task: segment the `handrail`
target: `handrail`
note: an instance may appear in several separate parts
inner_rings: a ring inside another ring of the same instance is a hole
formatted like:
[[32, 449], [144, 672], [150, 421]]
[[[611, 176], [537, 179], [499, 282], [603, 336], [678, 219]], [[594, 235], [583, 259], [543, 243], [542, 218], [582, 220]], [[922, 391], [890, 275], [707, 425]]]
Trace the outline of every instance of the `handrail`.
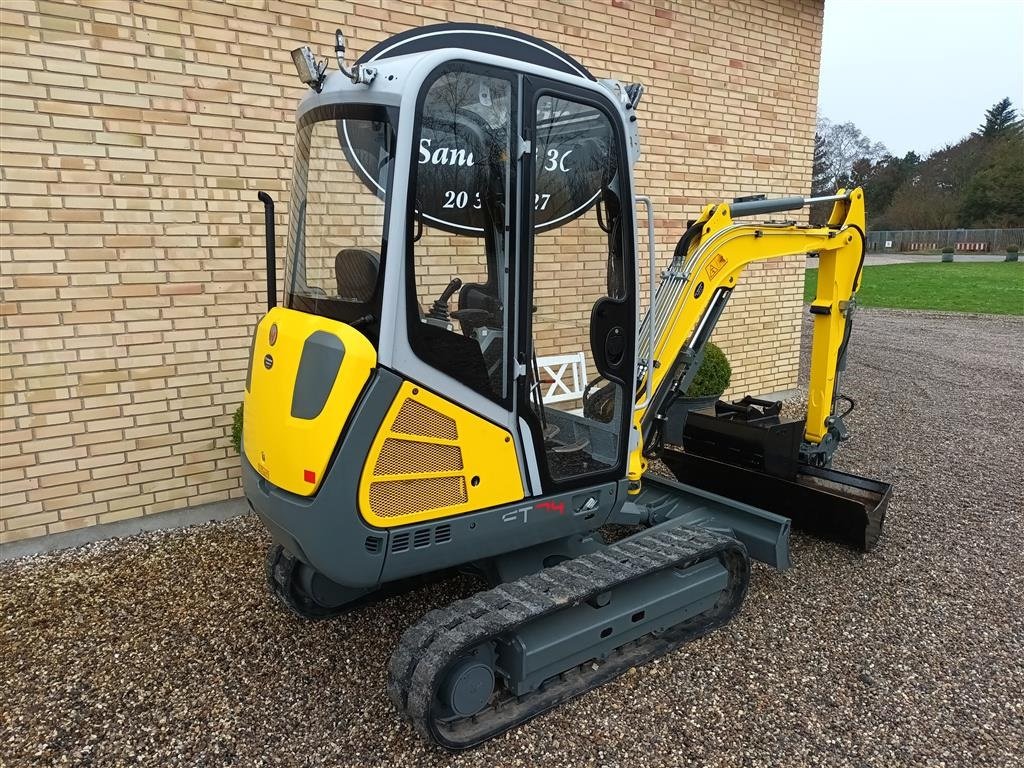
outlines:
[[645, 195], [635, 195], [634, 200], [634, 206], [638, 203], [642, 203], [645, 207], [647, 214], [648, 244], [649, 278], [648, 340], [648, 349], [645, 378], [647, 388], [645, 400], [641, 403], [634, 404], [634, 411], [646, 409], [649, 405], [653, 396], [653, 389], [650, 385], [654, 368], [654, 357], [657, 335], [655, 331], [654, 304], [656, 289], [655, 271], [656, 267], [656, 256], [654, 240], [654, 214], [653, 203], [650, 197]]

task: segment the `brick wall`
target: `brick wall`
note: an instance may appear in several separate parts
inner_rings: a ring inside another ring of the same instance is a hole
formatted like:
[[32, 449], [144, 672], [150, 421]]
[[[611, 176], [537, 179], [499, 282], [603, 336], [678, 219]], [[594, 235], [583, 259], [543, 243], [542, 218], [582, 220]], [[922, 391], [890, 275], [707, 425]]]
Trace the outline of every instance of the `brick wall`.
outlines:
[[[666, 262], [684, 223], [708, 199], [754, 193], [792, 193], [809, 187], [822, 12], [822, 0], [734, 0], [727, 4], [614, 0], [531, 1], [317, 2], [166, 0], [81, 0], [71, 3], [6, 0], [0, 5], [0, 292], [2, 423], [0, 541], [9, 541], [239, 496], [237, 459], [228, 439], [231, 414], [240, 400], [251, 328], [263, 306], [262, 214], [254, 194], [264, 188], [285, 203], [294, 106], [304, 90], [296, 81], [287, 51], [307, 41], [327, 56], [336, 25], [345, 28], [353, 54], [407, 27], [441, 21], [484, 21], [536, 34], [575, 55], [597, 75], [644, 81], [649, 87], [641, 112], [645, 153], [639, 168], [639, 190], [656, 199], [658, 252]], [[792, 258], [750, 270], [716, 336], [734, 363], [734, 391], [764, 392], [792, 387], [796, 381], [803, 259]]]

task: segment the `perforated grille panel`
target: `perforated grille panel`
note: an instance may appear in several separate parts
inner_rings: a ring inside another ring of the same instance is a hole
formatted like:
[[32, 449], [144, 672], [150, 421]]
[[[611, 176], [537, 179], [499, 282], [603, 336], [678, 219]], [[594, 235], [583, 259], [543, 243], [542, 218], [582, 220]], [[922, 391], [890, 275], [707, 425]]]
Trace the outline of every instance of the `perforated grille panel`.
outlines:
[[458, 440], [456, 421], [412, 399], [406, 399], [402, 405], [391, 427], [391, 432], [427, 437], [432, 437], [447, 440]]
[[370, 505], [375, 515], [384, 518], [396, 518], [421, 512], [466, 503], [467, 498], [465, 477], [439, 477], [437, 478], [416, 478], [373, 482], [370, 486], [369, 493]]
[[389, 438], [384, 443], [380, 454], [375, 464], [374, 476], [434, 472], [449, 472], [463, 470], [462, 452], [458, 446]]
[[[463, 511], [468, 502], [469, 478], [466, 472], [467, 459], [458, 443], [459, 429], [456, 419], [436, 407], [426, 394], [416, 397], [418, 391], [409, 385], [409, 390], [382, 428], [369, 476], [364, 475], [365, 501], [369, 512], [378, 525], [393, 526], [421, 520], [425, 512], [432, 518]], [[432, 545], [429, 532], [418, 534], [421, 540], [402, 542], [392, 539], [392, 545], [419, 548]]]

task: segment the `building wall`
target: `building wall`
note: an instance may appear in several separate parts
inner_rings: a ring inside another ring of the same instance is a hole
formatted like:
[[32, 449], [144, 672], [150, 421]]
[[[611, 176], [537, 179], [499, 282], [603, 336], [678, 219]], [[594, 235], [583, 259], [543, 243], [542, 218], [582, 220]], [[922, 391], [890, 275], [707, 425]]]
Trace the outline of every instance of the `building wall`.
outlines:
[[[641, 112], [645, 153], [638, 170], [639, 190], [656, 200], [658, 254], [665, 263], [683, 227], [705, 201], [749, 193], [790, 194], [809, 188], [822, 16], [822, 0], [733, 0], [726, 4], [631, 0], [368, 2], [332, 1], [79, 0], [72, 3], [8, 0], [0, 4], [0, 292], [2, 423], [0, 541], [10, 541], [240, 496], [237, 460], [228, 438], [232, 413], [241, 399], [250, 331], [264, 305], [262, 215], [255, 192], [265, 188], [286, 206], [293, 109], [302, 93], [287, 51], [306, 42], [328, 56], [337, 25], [346, 29], [352, 55], [409, 26], [445, 21], [483, 21], [531, 33], [567, 50], [598, 75], [648, 84]], [[733, 392], [768, 392], [796, 385], [803, 259], [796, 257], [750, 270], [715, 336], [734, 364]], [[284, 213], [278, 218], [279, 245], [287, 224]]]

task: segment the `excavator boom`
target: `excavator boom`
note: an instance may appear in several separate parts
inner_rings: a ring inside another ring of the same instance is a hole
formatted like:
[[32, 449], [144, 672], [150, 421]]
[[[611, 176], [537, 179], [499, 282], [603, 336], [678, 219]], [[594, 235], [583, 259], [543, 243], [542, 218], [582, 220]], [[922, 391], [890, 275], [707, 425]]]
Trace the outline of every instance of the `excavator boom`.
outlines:
[[[647, 475], [648, 459], [657, 455], [684, 484], [675, 491], [699, 489], [784, 516], [800, 528], [865, 550], [874, 546], [880, 535], [890, 492], [890, 485], [830, 469], [832, 455], [848, 432], [842, 414], [836, 413], [839, 374], [844, 370], [864, 258], [865, 209], [863, 189], [854, 188], [824, 199], [835, 203], [827, 226], [811, 227], [789, 222], [737, 222], [744, 217], [800, 209], [815, 201], [797, 197], [774, 200], [759, 199], [706, 206], [682, 236], [640, 329], [640, 348], [649, 350], [638, 385], [640, 405], [634, 412], [634, 431], [641, 436], [630, 451], [630, 492], [641, 507], [652, 499], [663, 505], [667, 481]], [[819, 259], [818, 283], [810, 311], [814, 318], [806, 417], [802, 422], [782, 421], [780, 404], [748, 398], [736, 404], [718, 402], [715, 414], [689, 413], [682, 431], [685, 450], [663, 445], [662, 435], [673, 399], [686, 390], [706, 343], [748, 263], [792, 255], [816, 255]]]
[[637, 442], [630, 456], [629, 480], [639, 481], [647, 469], [643, 449], [664, 417], [664, 407], [673, 395], [685, 389], [686, 382], [743, 272], [749, 263], [793, 255], [817, 255], [820, 260], [818, 284], [810, 312], [815, 315], [805, 436], [806, 453], [825, 452], [824, 465], [837, 444], [842, 430], [835, 416], [836, 382], [848, 336], [863, 264], [865, 220], [863, 191], [859, 188], [837, 193], [828, 226], [810, 227], [788, 222], [755, 223], [736, 220], [747, 215], [804, 207], [808, 201], [793, 198], [707, 205], [681, 238], [670, 267], [665, 271], [641, 328], [639, 348], [650, 352], [638, 392], [643, 404], [634, 411], [634, 428], [646, 439]]

